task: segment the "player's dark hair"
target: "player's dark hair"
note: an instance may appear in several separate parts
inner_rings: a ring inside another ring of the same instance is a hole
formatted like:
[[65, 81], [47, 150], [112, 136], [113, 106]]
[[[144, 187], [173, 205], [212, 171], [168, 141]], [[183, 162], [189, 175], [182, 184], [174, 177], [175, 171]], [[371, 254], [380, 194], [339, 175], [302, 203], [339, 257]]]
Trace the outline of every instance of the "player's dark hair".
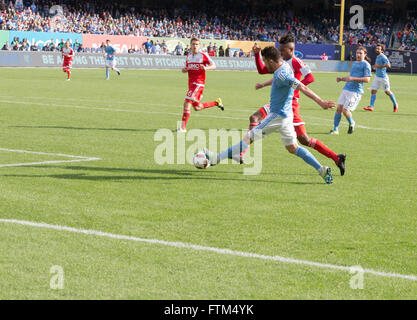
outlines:
[[288, 33], [284, 36], [281, 37], [279, 41], [280, 44], [284, 45], [290, 43], [295, 43], [295, 39], [294, 35], [290, 32]]
[[194, 41], [196, 41], [200, 42], [200, 39], [195, 37], [193, 37], [192, 39], [191, 37], [190, 44]]
[[367, 49], [365, 48], [366, 47], [360, 46], [356, 49], [359, 50], [360, 50], [364, 52], [365, 54], [365, 60], [370, 63], [371, 63], [371, 59], [368, 57], [367, 53]]
[[379, 43], [375, 46], [378, 47], [378, 46], [381, 47], [382, 52], [385, 52], [385, 45], [381, 43]]
[[281, 57], [279, 51], [273, 46], [269, 46], [262, 49], [261, 53], [263, 58], [273, 60], [274, 62], [278, 62], [279, 61]]

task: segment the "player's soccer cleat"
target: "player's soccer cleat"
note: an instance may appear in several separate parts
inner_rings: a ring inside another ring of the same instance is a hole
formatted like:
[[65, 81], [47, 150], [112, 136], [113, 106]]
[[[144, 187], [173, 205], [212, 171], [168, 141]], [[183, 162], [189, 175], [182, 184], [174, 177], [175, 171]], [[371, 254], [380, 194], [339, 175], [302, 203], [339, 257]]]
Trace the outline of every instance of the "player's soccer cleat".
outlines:
[[394, 105], [393, 112], [397, 112], [398, 110], [399, 105], [397, 104], [395, 107]]
[[326, 167], [322, 166], [319, 170], [319, 175], [322, 177], [326, 184], [332, 184], [333, 182], [333, 177], [331, 173], [331, 169], [328, 167]]
[[70, 81], [72, 79], [66, 79], [66, 81]]
[[180, 128], [172, 130], [173, 133], [185, 133], [188, 131], [185, 129]]
[[351, 124], [353, 125], [349, 125], [349, 128], [347, 133], [350, 134], [352, 134], [354, 131], [355, 123]]
[[338, 135], [339, 133], [339, 131], [331, 130], [330, 131], [328, 134], [333, 135]]
[[337, 165], [340, 170], [341, 177], [342, 176], [343, 176], [345, 172], [345, 168], [346, 154], [339, 154], [338, 156], [339, 160], [337, 164]]
[[121, 73], [120, 71], [116, 71], [118, 75], [119, 77]]
[[222, 102], [222, 99], [220, 98], [219, 97], [216, 101], [218, 105], [218, 109], [219, 107], [223, 112], [224, 110], [224, 106]]
[[370, 111], [373, 112], [374, 110], [374, 108], [370, 106], [362, 108], [366, 111]]
[[205, 153], [206, 157], [208, 160], [210, 164], [210, 166], [214, 166], [217, 165], [218, 160], [217, 158], [217, 154], [216, 154], [208, 149], [206, 148], [204, 148], [203, 151]]

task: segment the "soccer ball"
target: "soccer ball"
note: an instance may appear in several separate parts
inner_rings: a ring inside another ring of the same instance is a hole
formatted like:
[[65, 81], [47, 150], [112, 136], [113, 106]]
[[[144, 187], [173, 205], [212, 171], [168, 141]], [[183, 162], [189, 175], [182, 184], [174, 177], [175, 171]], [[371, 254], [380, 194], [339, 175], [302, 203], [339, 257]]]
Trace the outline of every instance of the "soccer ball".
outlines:
[[205, 169], [209, 167], [210, 165], [210, 163], [206, 156], [206, 154], [202, 151], [201, 151], [194, 155], [193, 159], [193, 163], [196, 168], [201, 169]]

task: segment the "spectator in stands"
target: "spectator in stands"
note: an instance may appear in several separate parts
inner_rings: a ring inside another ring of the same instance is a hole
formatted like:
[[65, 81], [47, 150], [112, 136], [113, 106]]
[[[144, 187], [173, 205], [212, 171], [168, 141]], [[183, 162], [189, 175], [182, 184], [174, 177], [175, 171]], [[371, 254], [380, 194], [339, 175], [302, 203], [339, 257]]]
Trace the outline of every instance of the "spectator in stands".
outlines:
[[230, 57], [230, 46], [228, 43], [226, 50], [225, 51], [225, 55], [226, 57]]
[[219, 50], [219, 57], [224, 57], [225, 53], [222, 45], [221, 47], [220, 45]]
[[14, 39], [11, 45], [12, 49], [12, 50], [17, 51], [18, 51], [21, 45], [19, 41], [19, 38], [18, 37], [14, 37]]
[[245, 57], [245, 53], [244, 53], [243, 49], [240, 49], [238, 54], [239, 58]]
[[12, 48], [9, 43], [8, 40], [6, 43], [5, 41], [4, 47], [3, 45], [2, 50], [4, 50], [11, 51], [12, 49]]
[[73, 45], [73, 49], [76, 53], [77, 52], [80, 45], [80, 42], [79, 44], [78, 39], [76, 39]]
[[32, 45], [30, 47], [30, 51], [39, 51], [38, 45], [37, 47], [35, 40]]
[[175, 48], [174, 51], [175, 55], [182, 55], [183, 53], [183, 48], [181, 42], [178, 42], [178, 43]]
[[187, 56], [191, 51], [191, 47], [190, 49], [189, 45], [186, 45], [186, 47], [184, 51], [184, 56]]

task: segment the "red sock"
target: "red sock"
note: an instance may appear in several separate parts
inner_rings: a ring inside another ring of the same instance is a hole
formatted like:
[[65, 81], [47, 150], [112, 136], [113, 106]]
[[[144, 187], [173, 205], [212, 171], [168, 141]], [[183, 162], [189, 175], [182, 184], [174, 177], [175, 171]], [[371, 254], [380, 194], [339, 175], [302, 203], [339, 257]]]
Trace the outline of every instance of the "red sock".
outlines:
[[70, 71], [67, 71], [68, 77], [68, 79], [70, 79], [71, 73]]
[[189, 118], [190, 116], [190, 110], [184, 110], [182, 120], [182, 129], [185, 129]]
[[339, 159], [336, 153], [334, 152], [323, 143], [319, 140], [312, 138], [311, 138], [308, 146], [313, 148], [322, 154], [331, 159], [336, 163], [340, 160]]
[[210, 108], [218, 105], [219, 104], [215, 101], [210, 101], [212, 102], [208, 102], [202, 103], [203, 107], [203, 109]]

